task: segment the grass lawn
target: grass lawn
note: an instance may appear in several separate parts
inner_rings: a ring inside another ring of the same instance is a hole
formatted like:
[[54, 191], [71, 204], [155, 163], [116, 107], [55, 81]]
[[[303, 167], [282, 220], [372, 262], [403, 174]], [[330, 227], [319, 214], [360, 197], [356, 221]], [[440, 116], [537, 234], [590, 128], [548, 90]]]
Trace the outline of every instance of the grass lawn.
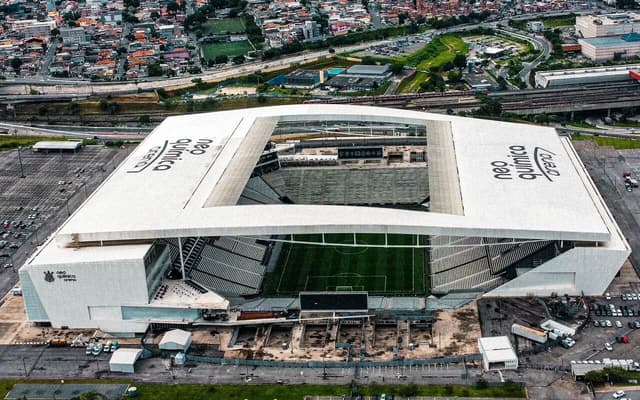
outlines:
[[[142, 400], [176, 400], [180, 399], [197, 400], [223, 399], [228, 400], [300, 400], [307, 396], [347, 396], [351, 394], [349, 385], [205, 385], [183, 384], [135, 384], [138, 390], [138, 398]], [[359, 386], [359, 395], [378, 395], [382, 393], [398, 395], [406, 393], [409, 386], [416, 396], [446, 396], [469, 397], [496, 397], [525, 398], [524, 389], [508, 382], [501, 386], [482, 388], [467, 386], [436, 385], [432, 386], [380, 385]], [[0, 382], [0, 395], [3, 399], [15, 383], [59, 383], [59, 381], [29, 381], [8, 380]], [[100, 380], [75, 380], [68, 383], [123, 383], [122, 381]]]
[[618, 138], [597, 136], [583, 135], [574, 134], [572, 137], [573, 140], [593, 140], [600, 146], [611, 146], [618, 150], [623, 149], [636, 149], [640, 148], [640, 137], [638, 140], [634, 139]]
[[545, 27], [546, 28], [552, 29], [563, 26], [571, 26], [575, 25], [576, 17], [572, 14], [564, 16], [547, 18], [542, 20]]
[[416, 66], [417, 70], [426, 71], [432, 68], [439, 68], [448, 62], [451, 62], [458, 53], [467, 55], [468, 51], [468, 45], [459, 37], [451, 35], [443, 35], [435, 38], [421, 49], [402, 59], [396, 60], [412, 66]]
[[624, 121], [617, 121], [613, 123], [613, 126], [622, 127], [626, 127], [635, 128], [640, 127], [640, 122], [633, 120], [628, 120]]
[[[267, 276], [265, 286], [265, 294], [290, 294], [306, 290], [316, 291], [335, 290], [364, 290], [374, 293], [390, 293], [405, 294], [424, 293], [424, 275], [426, 260], [424, 249], [404, 248], [325, 246], [286, 243], [283, 248], [275, 271]], [[384, 244], [384, 235], [360, 234], [356, 238], [359, 244]], [[401, 235], [389, 235], [387, 244], [415, 244], [415, 236]], [[324, 241], [331, 243], [353, 243], [353, 235], [327, 234]], [[322, 242], [321, 235], [295, 235], [294, 240]]]
[[421, 83], [426, 81], [428, 77], [427, 73], [421, 72], [417, 72], [413, 77], [409, 79], [405, 79], [401, 82], [396, 91], [398, 93], [415, 93], [419, 91]]
[[248, 41], [237, 41], [239, 42], [215, 43], [202, 44], [202, 49], [203, 55], [206, 60], [215, 59], [216, 56], [222, 55], [226, 55], [232, 57], [239, 55], [245, 54], [250, 51], [254, 51]]
[[242, 18], [226, 18], [224, 19], [216, 20], [207, 22], [202, 25], [203, 31], [205, 35], [212, 34], [239, 33], [244, 33], [246, 29]]
[[66, 138], [60, 137], [30, 137], [20, 136], [4, 135], [0, 135], [0, 150], [4, 150], [16, 148], [20, 146], [26, 147], [31, 146], [36, 143], [40, 141], [58, 141], [67, 140]]

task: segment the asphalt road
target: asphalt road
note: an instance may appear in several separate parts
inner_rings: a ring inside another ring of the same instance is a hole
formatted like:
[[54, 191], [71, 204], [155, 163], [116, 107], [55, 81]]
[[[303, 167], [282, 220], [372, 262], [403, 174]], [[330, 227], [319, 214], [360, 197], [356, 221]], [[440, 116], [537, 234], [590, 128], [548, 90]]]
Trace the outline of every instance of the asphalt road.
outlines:
[[[596, 392], [596, 399], [599, 400], [610, 400], [614, 399], [613, 394], [619, 388], [612, 387], [610, 391], [602, 392]], [[628, 390], [630, 391], [625, 390], [626, 396], [627, 399], [631, 400], [635, 400], [640, 399], [640, 390]]]
[[[168, 359], [158, 358], [140, 360], [136, 365], [136, 372], [133, 376], [108, 372], [110, 354], [102, 354], [98, 357], [85, 354], [84, 348], [50, 348], [43, 346], [19, 346], [0, 346], [0, 379], [26, 377], [31, 379], [62, 378], [116, 378], [125, 376], [139, 382], [167, 382], [220, 384], [225, 383], [237, 383], [258, 384], [265, 383], [304, 384], [311, 383], [348, 384], [353, 380], [363, 383], [383, 383], [414, 382], [422, 384], [464, 384], [473, 379], [482, 372], [476, 368], [468, 369], [468, 378], [464, 377], [465, 368], [458, 366], [391, 367], [363, 368], [356, 370], [352, 368], [329, 368], [325, 371], [321, 368], [285, 368], [251, 367], [232, 365], [198, 364], [170, 367]], [[496, 375], [487, 375], [485, 379], [494, 381], [500, 378]]]

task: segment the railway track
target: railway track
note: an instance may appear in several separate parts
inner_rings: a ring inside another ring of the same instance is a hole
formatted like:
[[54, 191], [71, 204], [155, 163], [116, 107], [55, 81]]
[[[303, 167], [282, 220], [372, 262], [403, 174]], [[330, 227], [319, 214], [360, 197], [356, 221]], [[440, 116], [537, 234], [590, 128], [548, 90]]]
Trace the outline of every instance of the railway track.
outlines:
[[[584, 85], [576, 87], [541, 89], [487, 93], [490, 97], [498, 99], [501, 103], [503, 110], [520, 114], [528, 114], [544, 112], [557, 112], [591, 110], [636, 106], [640, 105], [640, 85], [634, 82], [628, 83], [620, 83]], [[478, 92], [466, 91], [439, 93], [423, 93], [387, 96], [365, 96], [359, 97], [307, 100], [306, 104], [349, 104], [372, 105], [391, 107], [414, 108], [426, 110], [445, 109], [474, 108], [479, 107], [481, 103], [478, 98]]]

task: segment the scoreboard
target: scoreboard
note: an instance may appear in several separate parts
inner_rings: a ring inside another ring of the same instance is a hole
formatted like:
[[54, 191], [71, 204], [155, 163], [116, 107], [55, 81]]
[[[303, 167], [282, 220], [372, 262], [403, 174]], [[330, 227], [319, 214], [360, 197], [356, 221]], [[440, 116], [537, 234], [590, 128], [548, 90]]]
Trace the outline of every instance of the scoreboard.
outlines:
[[382, 146], [376, 146], [372, 147], [348, 147], [338, 148], [338, 159], [341, 160], [374, 159], [382, 159], [384, 155], [383, 148]]

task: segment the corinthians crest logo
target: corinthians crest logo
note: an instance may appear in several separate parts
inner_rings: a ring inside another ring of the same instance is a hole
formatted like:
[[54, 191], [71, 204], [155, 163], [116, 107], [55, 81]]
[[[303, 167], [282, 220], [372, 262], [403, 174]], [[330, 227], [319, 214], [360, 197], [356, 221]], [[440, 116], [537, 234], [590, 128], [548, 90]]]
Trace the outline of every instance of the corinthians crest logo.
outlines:
[[54, 276], [54, 272], [50, 271], [45, 271], [44, 274], [44, 280], [47, 282], [52, 282], [55, 280]]

